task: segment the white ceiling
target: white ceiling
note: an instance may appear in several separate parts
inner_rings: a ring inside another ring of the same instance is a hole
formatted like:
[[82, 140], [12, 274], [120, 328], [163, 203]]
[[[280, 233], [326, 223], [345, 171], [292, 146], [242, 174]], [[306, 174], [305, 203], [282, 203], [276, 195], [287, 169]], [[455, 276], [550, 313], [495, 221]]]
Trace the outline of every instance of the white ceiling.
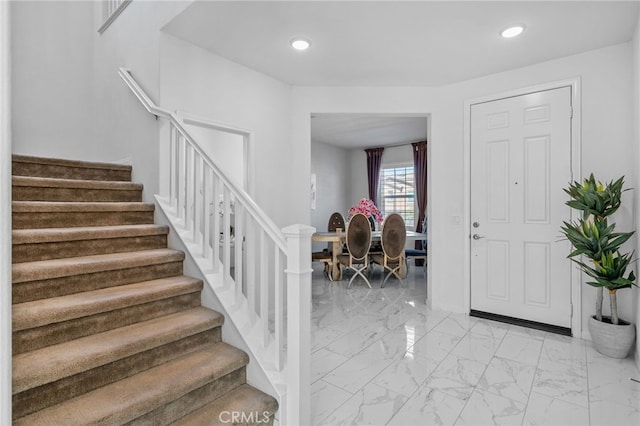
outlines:
[[[632, 38], [638, 14], [639, 1], [237, 1], [203, 1], [194, 3], [163, 29], [170, 34], [291, 85], [330, 86], [440, 86], [624, 42]], [[420, 125], [425, 123], [424, 118], [319, 116], [312, 121], [312, 140], [348, 147], [361, 147], [364, 140], [373, 141], [366, 146], [381, 145], [394, 134], [395, 143], [419, 139]], [[498, 32], [511, 23], [524, 23], [527, 29], [519, 38], [503, 39]], [[304, 36], [312, 41], [312, 47], [304, 52], [294, 51], [288, 43], [294, 36]]]
[[341, 147], [347, 149], [388, 146], [426, 140], [428, 135], [427, 124], [427, 117], [386, 116], [378, 115], [328, 114], [315, 114], [311, 120], [311, 142], [319, 142]]

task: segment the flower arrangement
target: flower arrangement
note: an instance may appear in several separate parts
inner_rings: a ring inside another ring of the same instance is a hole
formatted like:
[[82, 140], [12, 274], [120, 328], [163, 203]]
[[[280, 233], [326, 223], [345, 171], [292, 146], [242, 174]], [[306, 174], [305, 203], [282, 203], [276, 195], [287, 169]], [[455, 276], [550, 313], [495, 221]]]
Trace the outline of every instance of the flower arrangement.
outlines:
[[361, 213], [368, 217], [372, 217], [375, 221], [379, 223], [383, 222], [383, 217], [382, 213], [376, 206], [372, 200], [366, 198], [362, 198], [357, 204], [349, 209], [349, 220], [354, 214]]

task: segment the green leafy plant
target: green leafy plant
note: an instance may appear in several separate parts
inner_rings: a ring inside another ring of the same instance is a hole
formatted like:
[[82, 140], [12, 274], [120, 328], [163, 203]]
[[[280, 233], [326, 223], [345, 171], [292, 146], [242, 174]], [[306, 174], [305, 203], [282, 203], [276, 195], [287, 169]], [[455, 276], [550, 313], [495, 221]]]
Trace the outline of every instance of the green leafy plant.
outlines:
[[586, 283], [597, 288], [596, 311], [596, 319], [602, 322], [603, 289], [607, 288], [610, 298], [611, 324], [619, 324], [616, 294], [617, 290], [630, 287], [635, 284], [636, 278], [632, 270], [627, 274], [627, 269], [631, 263], [635, 252], [620, 254], [621, 247], [635, 232], [615, 232], [615, 224], [608, 224], [608, 217], [617, 211], [621, 204], [624, 181], [624, 176], [605, 185], [591, 175], [582, 183], [574, 182], [563, 190], [571, 197], [565, 204], [582, 212], [582, 216], [578, 221], [564, 222], [561, 231], [574, 247], [568, 256], [592, 279]]

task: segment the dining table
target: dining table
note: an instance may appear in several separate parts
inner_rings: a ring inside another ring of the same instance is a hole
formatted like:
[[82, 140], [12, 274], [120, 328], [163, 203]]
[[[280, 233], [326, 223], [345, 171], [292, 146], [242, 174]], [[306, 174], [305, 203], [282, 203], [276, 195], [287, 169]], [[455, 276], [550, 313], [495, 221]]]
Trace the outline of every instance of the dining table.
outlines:
[[[312, 241], [317, 242], [328, 242], [332, 243], [332, 261], [329, 267], [329, 276], [330, 280], [335, 281], [342, 279], [342, 269], [338, 260], [338, 256], [342, 253], [342, 248], [346, 240], [346, 231], [325, 231], [323, 232], [317, 232], [312, 235]], [[406, 238], [408, 241], [427, 240], [427, 234], [408, 230], [406, 232]], [[372, 232], [372, 241], [381, 241], [381, 231], [377, 230]], [[401, 270], [400, 276], [404, 278], [407, 272], [406, 267]], [[403, 259], [401, 260], [401, 264], [405, 264], [403, 254]]]

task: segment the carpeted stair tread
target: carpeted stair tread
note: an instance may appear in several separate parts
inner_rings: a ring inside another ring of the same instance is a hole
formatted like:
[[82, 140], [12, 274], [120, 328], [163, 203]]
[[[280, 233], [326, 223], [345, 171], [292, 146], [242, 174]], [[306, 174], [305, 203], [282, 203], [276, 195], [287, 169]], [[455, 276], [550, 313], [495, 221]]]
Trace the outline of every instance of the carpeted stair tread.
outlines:
[[13, 284], [17, 283], [93, 273], [104, 271], [124, 269], [147, 265], [179, 261], [184, 260], [184, 252], [167, 249], [156, 249], [133, 252], [116, 253], [57, 259], [13, 264], [12, 268]]
[[154, 280], [86, 292], [16, 304], [12, 307], [12, 323], [14, 332], [97, 314], [140, 304], [200, 291], [202, 287], [202, 281], [184, 275], [175, 277]]
[[164, 364], [97, 389], [88, 393], [13, 421], [15, 425], [53, 425], [124, 424], [183, 396], [248, 364], [248, 358], [245, 353], [227, 344], [221, 342], [206, 347]]
[[12, 211], [16, 213], [41, 212], [107, 212], [105, 211], [118, 212], [143, 211], [143, 212], [154, 211], [155, 207], [154, 204], [137, 202], [57, 202], [35, 201], [12, 201]]
[[166, 235], [170, 232], [168, 226], [152, 224], [141, 224], [137, 225], [121, 225], [105, 226], [62, 228], [21, 229], [12, 231], [12, 241], [13, 245], [32, 244], [65, 241], [76, 241], [100, 239], [113, 239], [123, 237], [131, 237], [155, 235]]
[[18, 175], [39, 176], [74, 179], [72, 178], [107, 180], [113, 180], [126, 181], [131, 179], [132, 166], [128, 165], [99, 162], [92, 162], [53, 158], [47, 158], [23, 155], [12, 155], [12, 175]]
[[[251, 425], [268, 423], [269, 419], [273, 416], [278, 407], [277, 401], [272, 397], [246, 384], [244, 384], [173, 423], [172, 426], [188, 426], [192, 425], [207, 426], [232, 424], [236, 425], [241, 424], [246, 424]], [[239, 413], [240, 423], [232, 422], [234, 413]]]
[[115, 329], [13, 356], [13, 395], [17, 393], [107, 364], [179, 339], [221, 326], [223, 322], [223, 316], [214, 311], [201, 307]]
[[106, 181], [90, 180], [70, 179], [50, 178], [23, 176], [12, 176], [12, 186], [56, 188], [100, 189], [119, 190], [131, 191], [136, 190], [140, 191], [144, 188], [142, 184], [129, 182], [117, 181]]

